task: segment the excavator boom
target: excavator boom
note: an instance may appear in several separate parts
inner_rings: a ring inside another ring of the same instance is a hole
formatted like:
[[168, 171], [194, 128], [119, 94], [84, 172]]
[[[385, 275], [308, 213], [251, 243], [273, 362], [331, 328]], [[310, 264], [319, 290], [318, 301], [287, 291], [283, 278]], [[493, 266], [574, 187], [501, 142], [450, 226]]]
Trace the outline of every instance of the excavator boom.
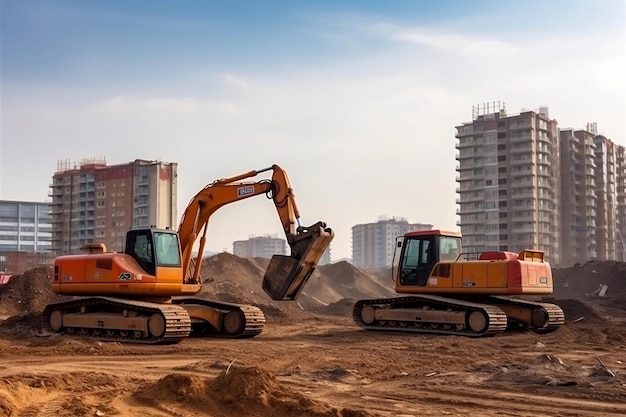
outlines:
[[[322, 255], [332, 240], [334, 233], [324, 222], [318, 222], [308, 227], [301, 226], [299, 213], [293, 190], [286, 172], [276, 164], [264, 169], [255, 170], [236, 176], [217, 180], [207, 185], [193, 197], [186, 209], [178, 230], [181, 245], [184, 275], [187, 283], [199, 284], [199, 275], [209, 218], [218, 209], [224, 205], [262, 194], [273, 200], [291, 251], [291, 256], [274, 255], [264, 276], [263, 287], [267, 294], [274, 300], [292, 300], [296, 298], [312, 273]], [[267, 171], [273, 171], [271, 180], [245, 181]], [[192, 261], [192, 248], [201, 233], [200, 246], [196, 260]]]

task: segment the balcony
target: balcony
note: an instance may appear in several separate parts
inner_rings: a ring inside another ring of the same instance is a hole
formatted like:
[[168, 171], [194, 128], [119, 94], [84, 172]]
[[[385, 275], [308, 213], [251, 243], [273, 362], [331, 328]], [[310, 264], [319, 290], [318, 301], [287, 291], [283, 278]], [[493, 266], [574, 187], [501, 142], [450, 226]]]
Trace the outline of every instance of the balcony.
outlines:
[[531, 191], [512, 193], [511, 195], [511, 199], [515, 200], [526, 199], [536, 199], [535, 195], [533, 190], [529, 190]]
[[533, 164], [533, 159], [530, 157], [519, 157], [515, 158], [515, 157], [510, 160], [510, 165], [529, 165]]

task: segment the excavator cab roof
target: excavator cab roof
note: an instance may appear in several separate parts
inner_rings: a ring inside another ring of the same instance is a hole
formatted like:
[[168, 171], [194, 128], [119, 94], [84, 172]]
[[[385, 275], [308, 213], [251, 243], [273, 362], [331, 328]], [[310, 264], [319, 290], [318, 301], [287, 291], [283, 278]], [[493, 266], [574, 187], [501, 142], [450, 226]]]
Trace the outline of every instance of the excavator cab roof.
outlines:
[[430, 236], [435, 235], [455, 237], [462, 237], [460, 232], [440, 230], [441, 229], [435, 229], [433, 230], [419, 230], [407, 232], [405, 235], [406, 237], [423, 236]]

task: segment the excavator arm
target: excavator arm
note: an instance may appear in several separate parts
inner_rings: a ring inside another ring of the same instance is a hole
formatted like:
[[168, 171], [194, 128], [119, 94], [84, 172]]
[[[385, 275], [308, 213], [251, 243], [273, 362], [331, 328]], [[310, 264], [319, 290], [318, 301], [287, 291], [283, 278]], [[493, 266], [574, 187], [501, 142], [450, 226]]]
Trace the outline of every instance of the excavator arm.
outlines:
[[[184, 283], [193, 284], [201, 284], [199, 276], [209, 219], [216, 210], [225, 205], [255, 196], [264, 194], [273, 200], [291, 251], [291, 256], [273, 255], [264, 277], [263, 288], [273, 300], [295, 299], [314, 270], [321, 256], [334, 236], [334, 232], [323, 222], [318, 222], [308, 227], [301, 226], [300, 217], [293, 190], [286, 172], [276, 164], [268, 168], [250, 171], [233, 177], [219, 179], [207, 185], [192, 198], [183, 215], [178, 231], [181, 246]], [[251, 180], [245, 181], [268, 171], [273, 171], [272, 179]], [[193, 246], [200, 236], [198, 252], [196, 258], [192, 259]]]

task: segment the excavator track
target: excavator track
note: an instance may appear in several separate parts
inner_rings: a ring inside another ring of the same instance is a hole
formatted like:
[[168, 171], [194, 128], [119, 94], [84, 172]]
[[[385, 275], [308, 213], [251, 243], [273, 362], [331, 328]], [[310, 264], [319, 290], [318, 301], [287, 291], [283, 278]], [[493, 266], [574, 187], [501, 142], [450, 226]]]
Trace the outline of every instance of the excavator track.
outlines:
[[353, 311], [353, 319], [356, 324], [368, 330], [381, 330], [400, 331], [416, 333], [432, 333], [478, 337], [493, 336], [504, 331], [507, 326], [507, 316], [500, 308], [490, 305], [436, 296], [425, 295], [395, 298], [362, 300], [356, 302]]
[[48, 305], [42, 314], [42, 329], [48, 331], [92, 338], [99, 340], [149, 344], [167, 344], [176, 343], [189, 336], [191, 329], [191, 320], [186, 310], [179, 306], [171, 304], [165, 304], [106, 297], [88, 297], [65, 302]]
[[200, 307], [205, 308], [211, 311], [219, 312], [222, 317], [221, 326], [211, 326], [205, 321], [195, 319], [193, 313], [189, 313], [192, 317], [192, 336], [214, 337], [225, 338], [251, 338], [257, 336], [263, 331], [265, 323], [265, 316], [263, 312], [260, 308], [250, 305], [220, 302], [212, 301], [194, 297], [188, 297], [186, 298], [173, 298], [173, 303], [184, 308], [189, 307]]
[[497, 296], [490, 296], [489, 303], [498, 306], [510, 315], [507, 311], [510, 308], [520, 311], [526, 311], [525, 315], [529, 319], [518, 321], [533, 331], [541, 334], [553, 332], [562, 326], [565, 321], [565, 315], [562, 309], [557, 305], [550, 303], [545, 303], [535, 302], [513, 298]]

